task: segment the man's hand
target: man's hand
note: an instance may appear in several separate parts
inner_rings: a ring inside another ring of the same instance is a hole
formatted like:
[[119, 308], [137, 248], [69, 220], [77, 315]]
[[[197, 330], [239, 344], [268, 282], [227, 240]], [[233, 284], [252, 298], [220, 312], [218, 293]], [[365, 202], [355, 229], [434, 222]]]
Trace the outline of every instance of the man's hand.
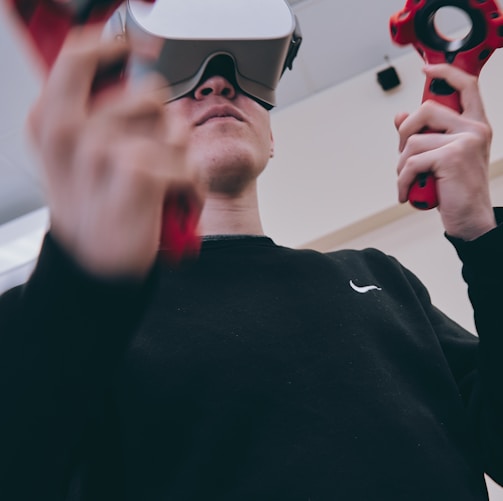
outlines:
[[99, 68], [127, 59], [130, 50], [126, 43], [114, 41], [102, 42], [101, 27], [76, 28], [68, 37], [30, 116], [29, 124], [35, 147], [40, 157], [45, 176], [47, 197], [51, 216], [51, 232], [80, 265], [92, 273], [104, 276], [144, 276], [151, 267], [158, 249], [164, 200], [171, 193], [184, 193], [202, 207], [202, 196], [195, 174], [186, 169], [184, 144], [166, 144], [165, 96], [160, 95], [163, 82], [155, 75], [133, 89], [123, 83], [109, 87], [97, 95], [92, 92], [94, 76]]
[[[432, 101], [427, 101], [414, 113], [396, 115], [395, 122], [400, 140], [400, 156], [397, 169], [398, 179], [399, 200], [402, 204], [407, 201], [409, 188], [420, 173], [431, 172], [435, 177], [439, 203], [439, 209], [446, 232], [451, 236], [467, 240], [473, 240], [496, 226], [490, 198], [488, 169], [492, 131], [486, 117], [478, 86], [477, 78], [445, 63], [433, 66], [426, 66], [424, 70], [428, 77], [444, 79], [459, 92], [463, 111], [460, 113]], [[426, 128], [440, 133], [420, 133]]]

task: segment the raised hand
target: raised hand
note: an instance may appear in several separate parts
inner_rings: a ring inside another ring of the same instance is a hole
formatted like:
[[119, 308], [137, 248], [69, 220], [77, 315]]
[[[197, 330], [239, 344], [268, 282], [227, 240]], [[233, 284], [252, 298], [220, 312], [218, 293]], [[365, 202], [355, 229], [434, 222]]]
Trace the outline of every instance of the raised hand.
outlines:
[[[446, 231], [449, 235], [471, 241], [496, 226], [492, 209], [489, 191], [489, 161], [492, 130], [487, 120], [479, 90], [477, 78], [455, 67], [445, 64], [425, 66], [426, 77], [444, 79], [454, 88], [459, 91], [462, 109], [461, 113], [432, 101], [427, 101], [415, 112], [411, 114], [402, 113], [396, 116], [395, 124], [399, 133], [399, 146], [400, 156], [397, 169], [399, 201], [403, 203], [407, 201], [409, 187], [420, 173], [430, 172], [435, 176], [439, 203], [438, 207]], [[440, 132], [421, 133], [425, 129], [429, 129]]]
[[101, 26], [75, 28], [68, 37], [29, 118], [31, 134], [43, 168], [53, 236], [70, 252], [79, 264], [92, 273], [108, 276], [126, 275], [143, 277], [151, 266], [158, 249], [163, 206], [166, 198], [174, 193], [182, 193], [194, 201], [194, 208], [201, 209], [203, 196], [196, 174], [186, 168], [184, 145], [179, 136], [176, 144], [167, 142], [163, 87], [164, 82], [156, 75], [135, 86], [118, 83], [96, 94], [92, 91], [97, 70], [127, 59], [130, 49], [125, 42], [102, 41]]

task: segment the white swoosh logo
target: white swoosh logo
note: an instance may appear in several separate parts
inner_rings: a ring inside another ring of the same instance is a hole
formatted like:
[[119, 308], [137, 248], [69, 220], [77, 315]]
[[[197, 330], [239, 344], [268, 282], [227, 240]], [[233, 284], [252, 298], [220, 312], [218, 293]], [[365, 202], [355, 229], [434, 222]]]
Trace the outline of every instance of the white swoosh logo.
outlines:
[[381, 288], [374, 285], [364, 286], [366, 287], [360, 287], [354, 284], [352, 280], [351, 279], [349, 283], [352, 289], [361, 294], [364, 294], [370, 291], [375, 290], [381, 291], [382, 289]]

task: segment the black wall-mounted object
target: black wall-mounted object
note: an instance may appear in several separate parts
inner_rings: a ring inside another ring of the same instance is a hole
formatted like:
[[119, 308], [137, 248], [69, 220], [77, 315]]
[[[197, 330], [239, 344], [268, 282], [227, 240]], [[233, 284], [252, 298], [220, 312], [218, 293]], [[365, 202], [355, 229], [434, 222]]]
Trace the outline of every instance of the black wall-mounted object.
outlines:
[[393, 66], [389, 66], [389, 67], [377, 73], [377, 80], [381, 87], [384, 91], [388, 91], [393, 89], [399, 86], [401, 82], [397, 72]]

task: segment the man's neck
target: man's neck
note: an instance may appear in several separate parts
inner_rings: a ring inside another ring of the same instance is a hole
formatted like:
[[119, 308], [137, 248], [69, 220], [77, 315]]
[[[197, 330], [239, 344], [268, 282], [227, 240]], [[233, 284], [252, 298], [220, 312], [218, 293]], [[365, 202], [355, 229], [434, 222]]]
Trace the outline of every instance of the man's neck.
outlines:
[[256, 190], [254, 185], [238, 196], [231, 196], [226, 194], [216, 193], [209, 193], [207, 197], [200, 221], [200, 228], [202, 236], [213, 235], [228, 235], [239, 234], [260, 235], [264, 234], [260, 218]]

